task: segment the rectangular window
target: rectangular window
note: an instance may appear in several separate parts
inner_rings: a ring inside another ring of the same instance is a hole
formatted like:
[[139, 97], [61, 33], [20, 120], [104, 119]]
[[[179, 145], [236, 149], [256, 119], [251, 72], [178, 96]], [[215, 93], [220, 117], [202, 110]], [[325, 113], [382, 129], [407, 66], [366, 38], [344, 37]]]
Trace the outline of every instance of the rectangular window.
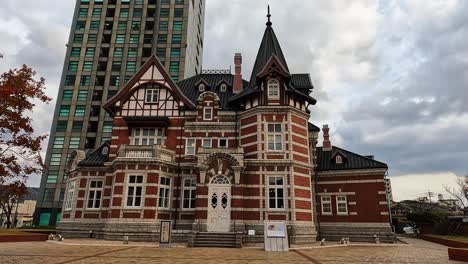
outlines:
[[136, 176], [132, 175], [128, 177], [127, 198], [126, 206], [129, 207], [140, 207], [142, 204], [142, 200], [143, 180], [143, 176]]
[[167, 34], [159, 34], [158, 37], [158, 44], [166, 44], [167, 42]]
[[99, 209], [101, 206], [102, 193], [103, 185], [103, 181], [90, 181], [89, 189], [88, 191], [87, 208], [90, 209]]
[[67, 121], [58, 121], [57, 124], [56, 128], [56, 132], [66, 132], [67, 128]]
[[80, 8], [79, 11], [79, 17], [87, 17], [88, 9], [89, 8]]
[[130, 38], [129, 43], [132, 44], [138, 44], [139, 42], [139, 35], [133, 34], [129, 36], [131, 37]]
[[50, 165], [53, 166], [59, 166], [61, 161], [61, 154], [59, 154], [55, 153], [57, 154], [52, 154], [51, 156]]
[[181, 54], [181, 49], [179, 48], [172, 48], [171, 51], [171, 57], [174, 58], [179, 58]]
[[161, 8], [160, 13], [160, 17], [169, 17], [170, 11], [170, 9], [168, 8]]
[[166, 48], [157, 48], [156, 52], [156, 56], [160, 59], [164, 59], [166, 55]]
[[123, 48], [115, 48], [114, 51], [114, 55], [112, 56], [117, 57], [122, 57], [123, 55]]
[[189, 179], [184, 179], [183, 192], [183, 208], [186, 209], [193, 209], [195, 208], [196, 194], [196, 178], [191, 178]]
[[103, 127], [103, 132], [106, 133], [111, 133], [112, 131], [113, 126], [113, 122], [104, 122]]
[[77, 181], [70, 181], [68, 183], [64, 205], [64, 209], [68, 211], [72, 209], [72, 208], [74, 197], [76, 182]]
[[49, 184], [53, 184], [57, 182], [58, 176], [58, 171], [49, 171], [47, 177], [47, 183]]
[[82, 76], [81, 78], [80, 85], [83, 86], [89, 86], [90, 84], [91, 76], [85, 75], [87, 76]]
[[347, 197], [345, 196], [337, 196], [336, 199], [337, 214], [340, 215], [347, 215], [348, 213], [347, 201]]
[[74, 85], [76, 80], [76, 76], [74, 75], [67, 75], [65, 81], [65, 85], [68, 86], [72, 86]]
[[270, 176], [269, 179], [269, 208], [272, 209], [281, 209], [285, 208], [285, 206], [284, 199], [285, 201], [284, 192], [284, 180], [282, 176]]
[[159, 26], [159, 31], [168, 31], [168, 25], [169, 25], [168, 21], [160, 21]]
[[172, 43], [175, 44], [180, 44], [182, 41], [182, 35], [180, 34], [173, 34], [172, 37]]
[[268, 141], [268, 151], [280, 151], [283, 149], [282, 142], [283, 135], [282, 134], [282, 124], [268, 124], [268, 137], [267, 135]]
[[227, 148], [227, 139], [219, 139], [219, 142], [218, 147], [221, 148]]
[[113, 86], [119, 86], [120, 80], [120, 76], [111, 76], [110, 81], [110, 85]]
[[100, 17], [102, 13], [102, 8], [94, 8], [93, 11], [92, 16], [95, 17]]
[[86, 48], [85, 57], [90, 58], [94, 58], [95, 56], [95, 48]]
[[81, 132], [83, 127], [83, 122], [81, 121], [74, 121], [72, 125], [72, 132]]
[[183, 29], [183, 21], [174, 21], [173, 24], [173, 31], [182, 31]]
[[118, 34], [116, 37], [116, 44], [124, 44], [125, 42], [125, 35], [123, 34]]
[[195, 155], [196, 149], [196, 140], [194, 139], [186, 139], [186, 155]]
[[131, 29], [134, 30], [140, 30], [141, 26], [141, 22], [139, 21], [132, 21], [131, 25]]
[[175, 8], [174, 11], [174, 17], [183, 17], [184, 15], [184, 9], [182, 8]]
[[90, 30], [99, 30], [100, 22], [101, 21], [91, 21], [90, 26]]
[[127, 18], [129, 15], [129, 9], [127, 8], [122, 8], [120, 11], [120, 17], [125, 18]]
[[167, 177], [160, 177], [159, 190], [159, 196], [158, 207], [160, 208], [169, 209], [170, 201], [171, 180], [171, 179]]
[[179, 67], [180, 63], [177, 61], [171, 61], [170, 64], [169, 68], [169, 72], [174, 73], [178, 73], [179, 71]]
[[127, 72], [135, 72], [136, 70], [136, 61], [127, 61], [127, 65], [126, 68]]
[[203, 120], [208, 120], [208, 121], [213, 119], [213, 108], [211, 107], [204, 107], [203, 110], [204, 112], [203, 116]]
[[129, 48], [128, 51], [128, 57], [134, 58], [137, 57], [138, 53], [138, 49], [136, 48]]
[[69, 148], [72, 149], [78, 149], [80, 145], [80, 138], [78, 137], [71, 137], [70, 139]]
[[62, 105], [59, 112], [59, 116], [69, 116], [70, 112], [70, 106], [68, 105]]
[[212, 139], [210, 138], [205, 138], [204, 140], [203, 138], [202, 144], [203, 148], [212, 148]]
[[65, 139], [64, 137], [57, 137], [54, 139], [53, 148], [56, 149], [62, 149], [64, 147], [64, 143]]
[[86, 101], [88, 96], [88, 91], [86, 90], [80, 90], [79, 89], [78, 94], [77, 100], [80, 101]]
[[73, 57], [79, 57], [81, 52], [81, 48], [77, 47], [73, 47], [71, 51], [71, 52], [70, 56]]
[[74, 36], [73, 43], [82, 43], [83, 41], [83, 34], [75, 34]]
[[85, 61], [83, 65], [83, 71], [92, 71], [93, 66], [93, 62], [91, 61]]
[[72, 61], [69, 63], [68, 70], [70, 72], [76, 72], [78, 68], [78, 62], [76, 61]]
[[175, 4], [178, 5], [183, 5], [184, 4], [184, 0], [175, 0]]
[[132, 135], [131, 142], [133, 142], [133, 145], [163, 145], [164, 143], [164, 129], [162, 128], [134, 128], [136, 129], [132, 129]]
[[88, 44], [95, 43], [97, 43], [97, 34], [89, 34], [88, 37]]
[[78, 21], [76, 24], [76, 30], [84, 30], [86, 25], [86, 21]]
[[78, 105], [80, 106], [76, 106], [75, 112], [75, 116], [81, 117], [85, 115], [85, 112], [86, 106], [84, 106]]
[[65, 101], [71, 101], [73, 98], [73, 91], [71, 90], [65, 90], [64, 89], [63, 94], [62, 100]]
[[332, 208], [331, 197], [329, 196], [322, 196], [321, 199], [321, 203], [322, 215], [332, 215]]
[[145, 93], [145, 103], [152, 103], [150, 104], [158, 103], [159, 99], [159, 89], [146, 89]]
[[127, 28], [127, 22], [125, 21], [119, 21], [118, 23], [117, 30], [120, 30], [125, 31]]

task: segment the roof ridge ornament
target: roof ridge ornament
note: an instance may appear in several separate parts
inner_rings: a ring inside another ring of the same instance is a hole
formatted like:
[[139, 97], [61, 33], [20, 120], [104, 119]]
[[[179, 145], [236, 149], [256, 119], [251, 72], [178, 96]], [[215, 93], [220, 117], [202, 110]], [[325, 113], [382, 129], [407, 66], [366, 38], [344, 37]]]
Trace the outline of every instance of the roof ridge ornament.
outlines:
[[268, 22], [265, 24], [269, 27], [273, 26], [272, 25], [271, 18], [270, 20], [271, 16], [270, 9], [270, 5], [268, 5], [268, 15], [267, 13]]

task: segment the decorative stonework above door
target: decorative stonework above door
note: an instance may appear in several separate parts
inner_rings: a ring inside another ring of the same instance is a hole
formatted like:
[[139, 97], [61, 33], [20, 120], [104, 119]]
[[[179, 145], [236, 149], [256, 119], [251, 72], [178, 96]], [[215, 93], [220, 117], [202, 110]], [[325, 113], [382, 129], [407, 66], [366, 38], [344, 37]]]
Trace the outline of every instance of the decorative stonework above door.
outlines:
[[[239, 185], [240, 179], [240, 175], [243, 169], [243, 153], [242, 149], [235, 149], [240, 152], [235, 153], [230, 149], [226, 149], [221, 152], [217, 152], [212, 149], [205, 149], [198, 153], [199, 155], [197, 168], [199, 169], [200, 175], [200, 182], [206, 184], [211, 181], [214, 176], [220, 175], [224, 176], [234, 183]], [[217, 151], [221, 151], [218, 148]], [[231, 153], [225, 153], [227, 152], [233, 152]]]

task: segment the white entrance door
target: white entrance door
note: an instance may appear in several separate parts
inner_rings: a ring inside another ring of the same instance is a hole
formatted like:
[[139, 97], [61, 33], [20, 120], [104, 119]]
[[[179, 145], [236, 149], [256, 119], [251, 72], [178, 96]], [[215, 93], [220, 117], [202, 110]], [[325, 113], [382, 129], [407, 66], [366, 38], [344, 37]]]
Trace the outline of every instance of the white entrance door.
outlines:
[[231, 198], [231, 186], [230, 182], [228, 178], [222, 175], [219, 175], [212, 178], [208, 190], [209, 190], [208, 197], [208, 212], [207, 227], [207, 231], [212, 232], [230, 232]]

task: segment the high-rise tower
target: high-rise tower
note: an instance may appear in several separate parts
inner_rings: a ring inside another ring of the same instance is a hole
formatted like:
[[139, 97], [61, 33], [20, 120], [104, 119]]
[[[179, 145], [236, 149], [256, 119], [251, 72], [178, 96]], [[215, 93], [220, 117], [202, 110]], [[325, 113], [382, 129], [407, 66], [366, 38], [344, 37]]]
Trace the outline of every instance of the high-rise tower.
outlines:
[[76, 149], [93, 149], [103, 142], [111, 139], [112, 129], [112, 119], [101, 106], [127, 82], [152, 54], [157, 56], [175, 81], [201, 73], [203, 50], [205, 0], [77, 0], [61, 80], [45, 163], [47, 167], [41, 179], [41, 194], [38, 201], [35, 219], [36, 225], [54, 225], [60, 218], [66, 178], [65, 167], [69, 154]]

